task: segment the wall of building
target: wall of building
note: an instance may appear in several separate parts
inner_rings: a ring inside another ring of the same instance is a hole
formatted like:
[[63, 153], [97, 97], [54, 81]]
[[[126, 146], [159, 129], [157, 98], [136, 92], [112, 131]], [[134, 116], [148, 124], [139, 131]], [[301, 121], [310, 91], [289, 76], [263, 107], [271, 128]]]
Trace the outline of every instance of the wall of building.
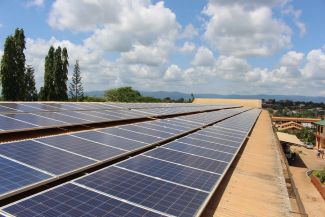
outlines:
[[258, 99], [231, 99], [213, 98], [195, 98], [193, 102], [193, 103], [204, 104], [231, 104], [243, 106], [253, 107], [258, 108], [262, 108], [262, 101]]
[[316, 146], [317, 148], [321, 148], [325, 149], [325, 126], [317, 125], [316, 132]]

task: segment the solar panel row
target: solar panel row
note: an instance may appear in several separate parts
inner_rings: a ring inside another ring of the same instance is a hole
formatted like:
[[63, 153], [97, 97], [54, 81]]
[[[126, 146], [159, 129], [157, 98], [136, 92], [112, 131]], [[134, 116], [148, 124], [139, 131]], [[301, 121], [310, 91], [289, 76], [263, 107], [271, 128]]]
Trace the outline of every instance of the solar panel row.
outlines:
[[[230, 106], [205, 106], [201, 107], [197, 106], [188, 106], [168, 108], [156, 108], [154, 114], [145, 109], [137, 110], [117, 109], [103, 110], [96, 110], [93, 108], [88, 108], [93, 110], [84, 111], [78, 110], [73, 111], [71, 110], [63, 110], [55, 112], [54, 111], [44, 112], [35, 109], [32, 113], [29, 113], [33, 110], [21, 110], [21, 107], [31, 104], [39, 106], [43, 109], [43, 106], [48, 106], [49, 102], [45, 105], [38, 103], [33, 104], [31, 103], [1, 103], [5, 104], [18, 106], [19, 111], [27, 111], [27, 113], [20, 112], [18, 113], [4, 113], [0, 114], [0, 133], [6, 133], [20, 131], [32, 130], [56, 127], [62, 127], [87, 124], [116, 121], [136, 119], [150, 117], [158, 117], [166, 115], [186, 113], [208, 109], [227, 108]], [[73, 103], [65, 103], [69, 106]], [[86, 105], [82, 104], [80, 105], [84, 106]]]
[[178, 103], [90, 103], [84, 102], [86, 103], [62, 102], [59, 103], [55, 102], [51, 103], [51, 102], [5, 102], [0, 102], [0, 113], [16, 113], [27, 112], [31, 113], [38, 112], [51, 112], [72, 111], [107, 110], [136, 109], [140, 109], [167, 108], [165, 109], [172, 108], [193, 108], [200, 109], [204, 110], [217, 108], [227, 106], [225, 105], [205, 105]]
[[[72, 216], [80, 216], [80, 213], [75, 214], [75, 210], [82, 210], [83, 214], [92, 214], [97, 212], [110, 216], [111, 209], [104, 210], [101, 204], [114, 199], [130, 206], [117, 215], [130, 217], [135, 207], [164, 216], [198, 216], [211, 195], [218, 185], [244, 141], [260, 112], [258, 109], [245, 112], [221, 122], [169, 143], [98, 171], [29, 198], [10, 204], [2, 209], [6, 212], [18, 216], [22, 216], [26, 214], [46, 216], [49, 211], [61, 216], [68, 212]], [[233, 129], [234, 123], [244, 121], [240, 131]], [[78, 200], [86, 190], [86, 194], [87, 198]], [[76, 195], [81, 195], [77, 200]]]
[[[16, 142], [12, 142], [0, 144], [0, 159], [5, 162], [10, 161], [12, 165], [4, 163], [0, 164], [0, 170], [4, 171], [11, 167], [18, 168], [15, 172], [15, 176], [1, 176], [0, 181], [1, 185], [0, 198], [3, 198], [24, 189], [28, 186], [38, 184], [39, 181], [44, 181], [73, 173], [102, 162], [111, 160], [134, 151], [141, 149], [170, 138], [203, 126], [204, 124], [193, 122], [187, 122], [173, 117], [168, 119], [158, 120], [120, 126], [118, 127], [105, 128], [74, 133], [28, 140]], [[204, 114], [210, 117], [210, 122], [215, 122], [221, 117], [225, 117], [226, 113], [222, 111], [218, 111]], [[32, 177], [27, 176], [28, 173], [32, 174]], [[237, 109], [233, 111], [241, 112]]]

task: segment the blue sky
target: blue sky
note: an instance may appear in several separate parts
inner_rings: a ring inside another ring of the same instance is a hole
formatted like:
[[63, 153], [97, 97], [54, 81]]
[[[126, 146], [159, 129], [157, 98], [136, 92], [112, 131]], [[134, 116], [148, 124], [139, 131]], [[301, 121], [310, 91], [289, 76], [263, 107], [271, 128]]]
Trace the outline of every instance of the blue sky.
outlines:
[[16, 27], [24, 28], [26, 37], [26, 53], [27, 64], [31, 64], [34, 68], [38, 88], [43, 85], [44, 59], [50, 45], [68, 47], [70, 59], [70, 75], [72, 74], [73, 64], [78, 59], [80, 63], [86, 91], [107, 89], [127, 85], [143, 90], [163, 90], [202, 93], [241, 94], [278, 94], [325, 95], [325, 29], [323, 25], [325, 18], [325, 1], [277, 0], [253, 1], [231, 0], [208, 0], [204, 1], [190, 0], [168, 0], [164, 1], [154, 0], [123, 0], [119, 1], [105, 0], [88, 1], [82, 0], [58, 1], [34, 0], [16, 0], [8, 1], [2, 0], [0, 4], [0, 55], [2, 55], [3, 45], [6, 37], [14, 32]]

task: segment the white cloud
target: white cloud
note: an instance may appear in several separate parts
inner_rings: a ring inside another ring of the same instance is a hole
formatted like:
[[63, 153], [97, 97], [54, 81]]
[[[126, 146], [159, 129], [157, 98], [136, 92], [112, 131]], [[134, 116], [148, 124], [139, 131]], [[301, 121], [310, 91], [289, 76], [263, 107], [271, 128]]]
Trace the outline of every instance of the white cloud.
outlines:
[[224, 79], [229, 80], [240, 80], [242, 79], [244, 74], [250, 67], [246, 60], [232, 56], [220, 56], [216, 62], [216, 70], [217, 74], [221, 75]]
[[144, 64], [153, 66], [157, 66], [165, 63], [167, 60], [168, 55], [166, 51], [170, 49], [163, 49], [162, 47], [158, 46], [144, 46], [140, 44], [139, 44], [134, 46], [134, 47], [131, 51], [127, 52], [121, 54], [121, 61], [128, 64]]
[[190, 39], [194, 38], [198, 36], [199, 36], [199, 32], [198, 31], [192, 24], [188, 24], [183, 30], [180, 35], [179, 38]]
[[306, 57], [306, 61], [307, 61], [305, 65], [301, 70], [302, 75], [306, 78], [312, 79], [315, 80], [325, 80], [325, 53], [320, 49], [315, 49], [317, 50], [312, 50], [308, 53]]
[[163, 78], [166, 81], [181, 81], [183, 76], [183, 71], [181, 70], [179, 66], [172, 64], [174, 65], [169, 66], [166, 71]]
[[212, 51], [205, 47], [199, 47], [194, 57], [194, 58], [191, 63], [193, 65], [197, 65], [197, 66], [201, 65], [202, 66], [206, 66], [213, 65], [215, 61], [214, 55], [213, 55]]
[[95, 49], [104, 49], [107, 51], [127, 51], [131, 49], [134, 44], [150, 45], [159, 41], [175, 41], [177, 36], [179, 27], [176, 21], [176, 15], [166, 8], [162, 2], [158, 2], [157, 4], [146, 7], [142, 5], [138, 5], [138, 8], [124, 9], [120, 16], [121, 17], [118, 23], [114, 24], [106, 24], [103, 28], [99, 28], [95, 30], [94, 34], [85, 41], [86, 45]]
[[191, 53], [196, 49], [196, 45], [193, 43], [186, 41], [186, 43], [185, 41], [183, 45], [179, 50], [180, 52], [185, 53]]
[[304, 53], [294, 51], [290, 51], [283, 55], [283, 56], [280, 61], [280, 64], [286, 66], [291, 66], [298, 67], [302, 62], [304, 58]]
[[26, 7], [33, 7], [31, 6], [39, 7], [43, 7], [44, 5], [44, 0], [31, 0], [29, 1], [28, 1], [26, 5], [28, 6]]
[[[255, 4], [250, 3], [248, 8], [244, 2], [250, 2], [248, 1], [229, 1], [233, 3], [222, 4], [218, 1], [210, 1], [208, 5], [203, 12], [205, 14], [209, 17], [204, 35], [204, 37], [211, 46], [223, 55], [246, 56], [254, 55], [255, 56], [264, 56], [271, 55], [275, 52], [283, 48], [290, 46], [291, 42], [291, 30], [286, 24], [274, 18], [273, 17], [271, 8], [266, 6], [258, 1], [254, 1]], [[270, 5], [272, 3], [275, 1], [270, 1]], [[225, 1], [221, 1], [221, 3], [225, 3]]]

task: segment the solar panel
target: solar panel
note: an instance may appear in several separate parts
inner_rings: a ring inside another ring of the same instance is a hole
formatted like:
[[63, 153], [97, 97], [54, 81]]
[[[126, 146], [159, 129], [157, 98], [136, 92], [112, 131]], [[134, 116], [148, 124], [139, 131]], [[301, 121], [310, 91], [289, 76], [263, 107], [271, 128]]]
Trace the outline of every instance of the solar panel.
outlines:
[[227, 140], [219, 138], [216, 138], [205, 136], [198, 134], [195, 133], [190, 135], [187, 137], [191, 138], [204, 141], [210, 142], [218, 144], [226, 145], [229, 146], [236, 147], [240, 146], [240, 145], [242, 142]]
[[96, 161], [70, 153], [47, 146], [31, 140], [26, 140], [26, 141], [7, 143], [0, 145], [0, 154], [9, 157], [18, 161], [32, 166], [56, 175], [63, 174], [83, 167], [92, 164], [96, 162]]
[[97, 143], [93, 142], [69, 135], [61, 135], [63, 136], [44, 137], [46, 138], [36, 139], [36, 141], [37, 141], [54, 146], [60, 148], [85, 156], [98, 160], [106, 160], [119, 155], [126, 152], [120, 149], [115, 148], [107, 146]]
[[231, 154], [235, 153], [237, 149], [233, 147], [225, 146], [227, 145], [217, 144], [210, 142], [199, 140], [193, 139], [189, 137], [184, 137], [179, 139], [176, 141], [182, 142], [186, 144], [194, 145], [198, 147], [208, 148], [209, 149], [216, 150], [229, 153]]
[[157, 213], [125, 202], [78, 186], [69, 182], [68, 184], [58, 187], [44, 193], [31, 198], [28, 200], [24, 200], [17, 203], [15, 205], [4, 208], [4, 211], [9, 213], [18, 217], [35, 216], [101, 216], [124, 217], [136, 217], [149, 216], [155, 217], [164, 216]]
[[149, 128], [145, 128], [141, 127], [141, 124], [137, 125], [130, 125], [122, 126], [119, 128], [141, 133], [162, 138], [169, 138], [176, 135], [177, 134], [173, 134], [160, 131], [154, 130]]
[[[68, 193], [70, 189], [75, 188], [70, 185], [76, 185], [80, 188], [130, 204], [158, 214], [178, 216], [196, 216], [200, 215], [203, 207], [215, 189], [234, 158], [240, 147], [236, 147], [233, 154], [218, 151], [219, 147], [224, 147], [233, 148], [226, 144], [218, 144], [197, 139], [192, 139], [187, 137], [188, 141], [192, 142], [192, 144], [187, 144], [180, 142], [180, 139], [139, 155], [75, 180], [71, 183], [64, 184], [59, 187], [7, 206], [3, 211], [14, 213], [22, 209], [21, 215], [30, 214], [34, 215], [49, 211], [43, 207], [44, 201], [48, 201], [48, 198], [55, 198], [56, 195], [42, 197], [49, 192], [55, 192], [56, 189], [67, 187], [59, 191], [60, 199], [45, 203], [50, 207], [62, 207], [55, 215], [61, 215], [71, 208], [81, 204], [74, 201], [68, 204], [73, 193]], [[78, 195], [78, 199], [83, 202], [81, 207], [76, 210], [96, 210], [100, 200], [105, 201], [102, 198], [98, 201], [92, 202], [82, 195]], [[259, 112], [254, 112], [247, 114], [243, 113], [240, 118], [250, 117], [246, 124], [251, 125], [255, 123], [254, 116], [257, 118]], [[71, 211], [70, 216], [80, 216], [80, 213]], [[132, 207], [123, 210], [127, 213], [131, 213]], [[212, 129], [221, 127], [212, 126], [204, 129]], [[237, 132], [229, 129], [225, 132]], [[205, 147], [207, 144], [211, 145], [210, 149]], [[37, 197], [38, 199], [37, 204], [33, 203]], [[228, 141], [223, 139], [217, 142], [223, 142]], [[225, 124], [222, 129], [228, 129]], [[88, 192], [83, 195], [89, 195], [92, 194]], [[18, 205], [24, 202], [24, 206]], [[33, 213], [29, 213], [32, 208]], [[246, 137], [249, 130], [245, 134]], [[220, 159], [223, 155], [224, 159]], [[242, 135], [237, 138], [245, 136]]]
[[15, 120], [11, 118], [3, 116], [0, 115], [0, 129], [4, 131], [9, 131], [23, 129], [29, 129], [36, 128], [39, 126], [28, 123], [17, 120]]
[[207, 149], [200, 147], [194, 146], [176, 141], [173, 141], [163, 146], [166, 148], [167, 148], [183, 152], [200, 156], [212, 159], [219, 160], [227, 162], [230, 162], [233, 156], [233, 154], [222, 152], [215, 150]]
[[227, 165], [227, 163], [225, 162], [209, 159], [195, 156], [180, 152], [174, 151], [169, 149], [161, 148], [156, 148], [156, 149], [146, 152], [145, 155], [151, 157], [170, 162], [178, 164], [180, 164], [194, 168], [200, 169], [204, 171], [213, 172], [213, 173], [222, 174]]
[[21, 114], [5, 114], [3, 115], [11, 118], [29, 123], [40, 126], [54, 126], [63, 125], [67, 124], [67, 122], [59, 121], [52, 119], [47, 118], [38, 116], [33, 114], [23, 113], [19, 113]]
[[207, 195], [207, 193], [160, 180], [114, 167], [109, 167], [105, 169], [75, 181], [77, 183], [110, 195], [153, 209], [175, 216], [193, 216]]
[[111, 134], [112, 135], [116, 135], [121, 137], [130, 139], [147, 143], [155, 143], [161, 140], [161, 138], [156, 137], [148, 135], [123, 129], [119, 128], [104, 128], [106, 129], [102, 129], [98, 130], [98, 131]]
[[49, 175], [41, 172], [21, 164], [8, 159], [4, 158], [0, 156], [0, 196], [5, 193], [13, 191], [18, 189], [38, 182], [52, 177]]
[[141, 155], [133, 158], [127, 161], [115, 165], [120, 168], [123, 168], [141, 173], [147, 175], [156, 177], [175, 183], [180, 184], [194, 188], [206, 191], [210, 191], [215, 183], [220, 177], [220, 175], [206, 172], [192, 168], [182, 166], [171, 163], [164, 161], [158, 160]]
[[83, 132], [74, 134], [74, 135], [79, 137], [97, 142], [108, 145], [113, 147], [118, 148], [125, 150], [131, 151], [145, 146], [146, 144], [149, 145], [148, 143], [145, 143], [128, 139], [108, 134], [102, 133], [98, 131], [85, 131], [87, 132]]

